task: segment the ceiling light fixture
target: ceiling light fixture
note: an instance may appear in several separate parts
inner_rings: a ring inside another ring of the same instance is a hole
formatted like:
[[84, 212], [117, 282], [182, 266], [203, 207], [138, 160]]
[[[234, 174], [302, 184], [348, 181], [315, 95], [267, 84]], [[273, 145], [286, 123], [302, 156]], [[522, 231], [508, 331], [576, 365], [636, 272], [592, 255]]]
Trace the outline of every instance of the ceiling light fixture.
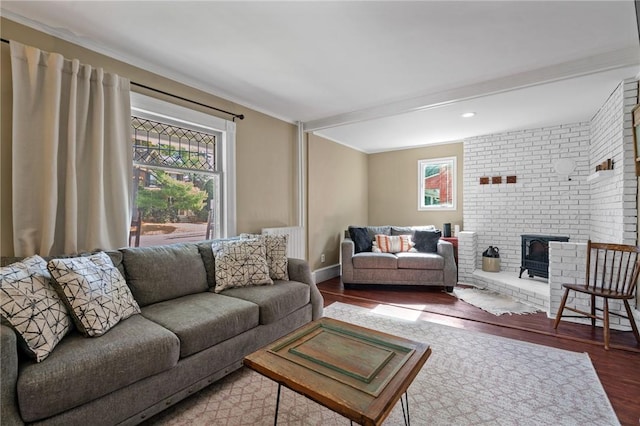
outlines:
[[460, 115], [464, 118], [470, 118], [474, 116], [475, 116], [476, 113], [474, 112], [467, 112]]

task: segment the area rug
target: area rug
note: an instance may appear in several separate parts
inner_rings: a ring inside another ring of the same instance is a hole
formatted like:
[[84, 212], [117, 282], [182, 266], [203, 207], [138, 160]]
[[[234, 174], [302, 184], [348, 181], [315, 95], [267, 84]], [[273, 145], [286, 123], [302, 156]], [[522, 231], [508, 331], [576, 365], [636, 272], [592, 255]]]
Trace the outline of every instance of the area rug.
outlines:
[[455, 288], [452, 293], [459, 299], [495, 315], [512, 314], [525, 314], [538, 312], [540, 311], [537, 307], [526, 304], [516, 300], [510, 296], [492, 291], [488, 290], [473, 288]]
[[[411, 424], [416, 425], [619, 425], [618, 421], [593, 367], [587, 355], [514, 340], [418, 320], [403, 320], [388, 316], [399, 309], [384, 311], [386, 315], [373, 313], [367, 309], [336, 302], [325, 309], [326, 316], [412, 339], [430, 343], [433, 353], [408, 390]], [[150, 420], [149, 425], [273, 425], [277, 384], [250, 370], [243, 368]], [[279, 425], [349, 425], [348, 420], [298, 394], [283, 388], [278, 421]], [[399, 403], [384, 423], [384, 425], [404, 425]]]

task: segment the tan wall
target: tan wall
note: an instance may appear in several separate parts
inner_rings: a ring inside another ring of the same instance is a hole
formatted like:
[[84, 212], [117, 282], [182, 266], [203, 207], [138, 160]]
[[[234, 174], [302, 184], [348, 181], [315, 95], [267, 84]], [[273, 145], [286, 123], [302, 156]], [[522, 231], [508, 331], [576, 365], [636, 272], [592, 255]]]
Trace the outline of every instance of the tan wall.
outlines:
[[[454, 225], [459, 224], [462, 230], [463, 212], [463, 143], [452, 143], [369, 155], [369, 225], [433, 225], [441, 229], [444, 223], [452, 223], [452, 233]], [[418, 160], [457, 156], [457, 198], [455, 211], [418, 211]]]
[[[60, 53], [68, 58], [76, 58], [83, 62], [129, 78], [134, 82], [155, 88], [205, 104], [246, 115], [245, 120], [237, 120], [236, 154], [237, 168], [237, 232], [258, 232], [262, 227], [295, 225], [296, 197], [295, 159], [296, 155], [296, 126], [290, 124], [152, 73], [37, 31], [2, 17], [0, 29], [2, 38], [13, 40], [48, 51]], [[2, 98], [1, 102], [0, 181], [0, 233], [1, 239], [0, 252], [3, 256], [12, 255], [11, 208], [11, 90], [9, 47], [6, 43], [2, 43], [0, 60], [2, 74], [0, 79]], [[228, 115], [216, 113], [209, 109], [141, 89], [131, 89], [227, 119]]]
[[[368, 225], [368, 192], [367, 188], [368, 172], [368, 155], [309, 133], [308, 138], [308, 232], [309, 238], [308, 249], [310, 268], [314, 270], [338, 264], [340, 260], [340, 244], [344, 231], [349, 225], [358, 224]], [[321, 253], [325, 253], [325, 263], [320, 262]]]

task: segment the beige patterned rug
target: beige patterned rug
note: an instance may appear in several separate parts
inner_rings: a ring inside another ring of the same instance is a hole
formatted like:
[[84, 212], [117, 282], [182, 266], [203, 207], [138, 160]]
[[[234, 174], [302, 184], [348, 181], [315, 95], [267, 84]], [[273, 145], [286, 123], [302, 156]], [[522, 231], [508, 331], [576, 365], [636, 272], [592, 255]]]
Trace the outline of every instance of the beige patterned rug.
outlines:
[[[408, 391], [411, 421], [414, 426], [433, 425], [619, 425], [618, 421], [587, 354], [566, 351], [428, 322], [389, 317], [413, 312], [400, 308], [384, 309], [384, 315], [365, 309], [335, 302], [324, 311], [327, 316], [413, 339], [430, 343], [433, 353]], [[277, 384], [247, 369], [241, 369], [150, 420], [149, 425], [273, 425]], [[349, 425], [348, 420], [283, 387], [278, 425]], [[403, 425], [402, 410], [398, 403], [384, 425]]]

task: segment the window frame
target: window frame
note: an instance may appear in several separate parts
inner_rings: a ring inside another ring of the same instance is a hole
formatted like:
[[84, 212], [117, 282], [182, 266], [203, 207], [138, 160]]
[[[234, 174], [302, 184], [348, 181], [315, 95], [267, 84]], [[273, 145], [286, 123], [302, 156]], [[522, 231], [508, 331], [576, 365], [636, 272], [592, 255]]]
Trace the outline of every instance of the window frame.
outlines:
[[[452, 156], [450, 157], [445, 157], [426, 159], [418, 160], [418, 211], [453, 211], [457, 209], [457, 157]], [[451, 167], [451, 175], [452, 179], [451, 186], [451, 204], [427, 205], [424, 204], [425, 195], [424, 181], [425, 177], [424, 175], [426, 167], [432, 165], [447, 165]]]
[[[236, 125], [233, 121], [227, 120], [198, 111], [135, 92], [131, 92], [131, 115], [201, 132], [216, 134], [216, 170], [211, 172], [191, 170], [196, 173], [205, 173], [218, 174], [221, 195], [220, 218], [220, 238], [226, 238], [236, 235], [236, 184], [235, 141]], [[180, 169], [181, 172], [187, 172], [187, 169]], [[134, 161], [132, 168], [137, 165]], [[132, 200], [133, 207], [136, 200]], [[145, 165], [140, 164], [141, 166], [154, 167]]]

